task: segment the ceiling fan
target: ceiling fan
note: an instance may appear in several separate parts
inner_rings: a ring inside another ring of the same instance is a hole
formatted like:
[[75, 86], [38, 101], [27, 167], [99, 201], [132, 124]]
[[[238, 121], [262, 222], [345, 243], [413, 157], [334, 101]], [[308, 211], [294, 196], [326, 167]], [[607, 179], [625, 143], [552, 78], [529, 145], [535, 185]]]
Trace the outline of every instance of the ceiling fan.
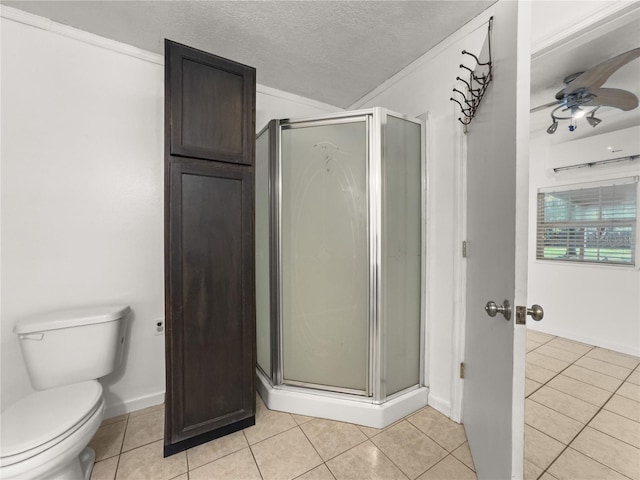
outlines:
[[[575, 120], [584, 117], [593, 128], [602, 121], [593, 115], [601, 107], [614, 107], [626, 111], [634, 109], [639, 106], [638, 97], [633, 93], [625, 90], [613, 88], [600, 88], [610, 76], [620, 68], [640, 56], [640, 48], [636, 48], [605, 61], [583, 72], [579, 72], [568, 76], [563, 80], [566, 86], [555, 95], [555, 101], [534, 108], [529, 111], [535, 112], [555, 106], [551, 113], [552, 123], [547, 129], [547, 133], [552, 134], [557, 130], [559, 120], [571, 120], [569, 130], [573, 132], [576, 128]], [[563, 112], [567, 112], [565, 116], [560, 116]], [[556, 114], [560, 109], [560, 115]]]

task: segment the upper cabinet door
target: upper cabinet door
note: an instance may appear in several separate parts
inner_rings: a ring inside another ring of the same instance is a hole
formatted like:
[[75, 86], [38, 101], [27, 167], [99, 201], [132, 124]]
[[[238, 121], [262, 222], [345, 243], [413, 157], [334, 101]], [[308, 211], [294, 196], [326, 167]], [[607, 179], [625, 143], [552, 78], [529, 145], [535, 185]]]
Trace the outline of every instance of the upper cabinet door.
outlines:
[[255, 97], [256, 77], [254, 68], [234, 62], [167, 40], [165, 43], [167, 84], [177, 93], [167, 95], [171, 103], [167, 109], [170, 113], [170, 154], [175, 155], [230, 163], [252, 165], [254, 157], [255, 125]]

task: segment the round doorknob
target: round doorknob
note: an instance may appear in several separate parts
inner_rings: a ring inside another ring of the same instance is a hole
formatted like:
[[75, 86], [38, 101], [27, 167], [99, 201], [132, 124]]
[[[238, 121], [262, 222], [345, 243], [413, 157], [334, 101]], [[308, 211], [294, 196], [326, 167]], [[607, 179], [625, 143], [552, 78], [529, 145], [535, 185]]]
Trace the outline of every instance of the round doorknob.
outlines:
[[533, 320], [538, 321], [542, 320], [544, 316], [544, 312], [543, 308], [539, 305], [538, 304], [534, 304], [531, 308], [527, 308], [527, 314], [530, 315]]
[[495, 317], [499, 313], [503, 314], [503, 315], [508, 322], [511, 317], [511, 306], [508, 300], [504, 300], [503, 304], [501, 305], [496, 304], [496, 302], [492, 301], [487, 302], [485, 306], [485, 310], [487, 314], [491, 317]]
[[485, 310], [487, 314], [491, 317], [495, 317], [497, 315], [498, 311], [497, 304], [493, 301], [489, 301], [485, 306]]

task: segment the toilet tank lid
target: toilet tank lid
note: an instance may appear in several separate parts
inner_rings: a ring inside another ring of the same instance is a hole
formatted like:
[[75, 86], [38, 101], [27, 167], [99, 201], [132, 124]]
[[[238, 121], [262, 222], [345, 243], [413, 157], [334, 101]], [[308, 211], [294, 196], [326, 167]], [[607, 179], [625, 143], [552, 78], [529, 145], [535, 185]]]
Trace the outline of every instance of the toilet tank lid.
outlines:
[[47, 312], [22, 318], [18, 320], [14, 327], [14, 333], [19, 334], [27, 334], [72, 327], [77, 326], [101, 323], [118, 320], [126, 316], [130, 309], [127, 305], [102, 305], [100, 306], [80, 307], [69, 309]]

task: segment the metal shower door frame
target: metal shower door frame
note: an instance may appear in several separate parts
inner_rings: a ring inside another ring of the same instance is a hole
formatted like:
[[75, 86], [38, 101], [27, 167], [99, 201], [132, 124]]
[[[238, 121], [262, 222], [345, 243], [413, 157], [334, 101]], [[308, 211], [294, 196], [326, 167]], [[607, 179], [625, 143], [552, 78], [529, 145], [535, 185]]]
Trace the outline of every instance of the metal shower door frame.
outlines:
[[[271, 270], [270, 274], [271, 330], [271, 370], [269, 378], [274, 387], [292, 390], [302, 389], [307, 392], [309, 388], [323, 391], [328, 395], [378, 404], [425, 385], [425, 281], [426, 277], [425, 234], [425, 188], [426, 184], [425, 151], [425, 124], [420, 120], [377, 107], [376, 108], [294, 119], [272, 120], [264, 130], [269, 130], [269, 174], [270, 210], [270, 256]], [[283, 129], [351, 123], [366, 121], [367, 147], [366, 181], [368, 249], [369, 333], [366, 386], [365, 390], [359, 390], [287, 380], [284, 379], [282, 329], [281, 246], [282, 224], [282, 153], [280, 141]], [[421, 125], [421, 250], [420, 367], [419, 383], [387, 397], [384, 386], [384, 340], [382, 330], [382, 295], [381, 274], [382, 182], [381, 173], [384, 148], [384, 132], [387, 115]]]

